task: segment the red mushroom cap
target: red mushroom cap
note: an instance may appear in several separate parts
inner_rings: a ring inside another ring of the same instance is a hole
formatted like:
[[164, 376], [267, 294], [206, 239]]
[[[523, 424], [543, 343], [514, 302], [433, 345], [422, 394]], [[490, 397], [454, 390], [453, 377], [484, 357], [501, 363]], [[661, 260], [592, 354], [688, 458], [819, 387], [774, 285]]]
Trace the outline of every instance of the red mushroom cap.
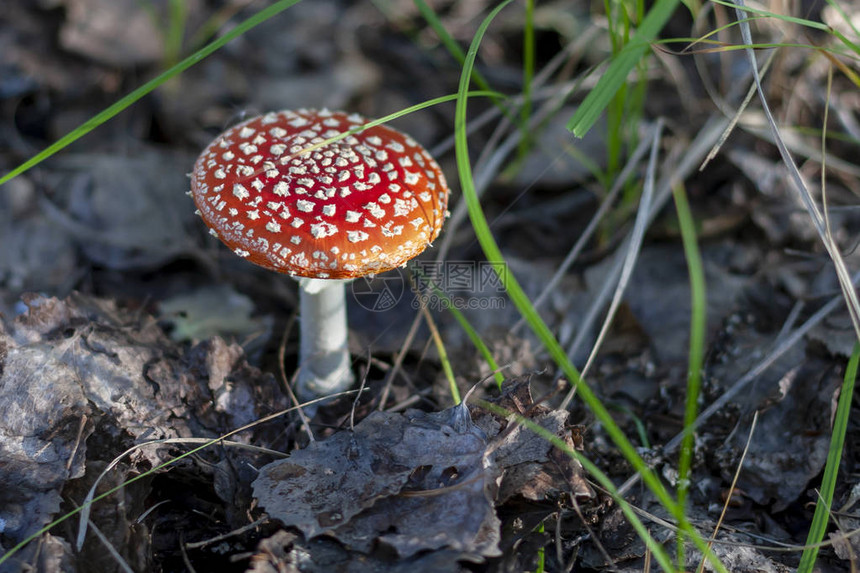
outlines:
[[316, 278], [347, 279], [387, 271], [420, 254], [439, 235], [446, 213], [448, 188], [440, 167], [425, 149], [405, 134], [381, 124], [320, 147], [312, 146], [368, 122], [361, 116], [323, 110], [300, 110], [271, 113], [245, 121], [220, 134], [200, 155], [192, 172], [191, 194], [206, 225], [234, 252], [265, 268], [297, 276]]

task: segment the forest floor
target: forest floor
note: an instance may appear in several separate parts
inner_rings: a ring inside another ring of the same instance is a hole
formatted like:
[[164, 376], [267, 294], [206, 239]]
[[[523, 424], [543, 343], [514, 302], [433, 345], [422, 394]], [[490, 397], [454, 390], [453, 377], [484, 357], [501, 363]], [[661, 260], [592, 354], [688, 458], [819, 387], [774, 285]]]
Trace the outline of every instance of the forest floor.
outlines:
[[[657, 565], [616, 504], [582, 467], [524, 426], [479, 406], [483, 399], [541, 425], [603, 470], [641, 513], [652, 536], [675, 554], [672, 518], [643, 485], [596, 418], [577, 397], [562, 411], [569, 385], [489, 269], [463, 209], [453, 150], [454, 103], [436, 105], [392, 122], [437, 156], [452, 187], [451, 216], [438, 242], [412, 266], [349, 286], [349, 328], [354, 370], [367, 391], [322, 402], [306, 427], [291, 404], [287, 386], [298, 364], [297, 286], [293, 280], [248, 264], [207, 234], [187, 193], [194, 159], [217, 133], [246, 118], [269, 110], [327, 107], [375, 118], [457, 90], [461, 68], [409, 1], [308, 0], [259, 25], [41, 164], [0, 187], [0, 560], [0, 571], [409, 571], [641, 571]], [[505, 272], [516, 277], [573, 362], [581, 368], [589, 358], [630, 243], [646, 161], [636, 164], [618, 199], [609, 192], [620, 169], [663, 119], [651, 219], [620, 305], [585, 379], [668, 489], [677, 488], [679, 434], [684, 426], [691, 310], [688, 268], [670, 190], [682, 181], [695, 217], [706, 280], [707, 324], [700, 410], [708, 413], [697, 429], [687, 516], [706, 538], [725, 510], [714, 551], [730, 571], [794, 571], [813, 515], [845, 366], [856, 340], [832, 266], [765, 130], [755, 101], [712, 161], [699, 170], [751, 84], [742, 52], [679, 54], [661, 46], [631, 86], [629, 104], [643, 86], [642, 112], [616, 127], [601, 119], [584, 139], [575, 139], [564, 125], [597, 77], [586, 72], [610, 56], [605, 20], [583, 2], [538, 2], [535, 16], [538, 78], [533, 113], [547, 113], [520, 147], [487, 97], [469, 99], [470, 145], [477, 179], [486, 179], [481, 204], [505, 258]], [[230, 25], [247, 17], [262, 3], [242, 1], [4, 0], [0, 15], [0, 174], [6, 173], [212, 37], [206, 24]], [[830, 95], [834, 136], [828, 143], [826, 188], [831, 232], [851, 268], [858, 268], [860, 99], [856, 88], [838, 73], [826, 94], [828, 60], [816, 51], [779, 49], [765, 83], [780, 123], [788, 126], [802, 171], [820, 193], [822, 101]], [[860, 552], [856, 511], [860, 428], [850, 423], [835, 495], [831, 542], [821, 549], [817, 571], [848, 571]], [[494, 89], [510, 95], [522, 91], [523, 4], [513, 3], [492, 24], [479, 52], [478, 71]], [[454, 39], [466, 47], [486, 13], [486, 2], [429, 1]], [[429, 272], [440, 278], [442, 288], [487, 345], [507, 382], [499, 389], [488, 364], [441, 298], [413, 288]], [[681, 9], [661, 35], [687, 38], [731, 14], [713, 6], [696, 23]], [[556, 282], [550, 282], [602, 205], [612, 208]], [[181, 51], [171, 39], [167, 5], [185, 6]], [[473, 389], [468, 406], [456, 406], [433, 330], [444, 348], [461, 397]], [[754, 29], [764, 43], [787, 30], [763, 21]], [[86, 507], [14, 551], [9, 550], [56, 519]], [[611, 129], [623, 134], [619, 163], [613, 165]], [[823, 3], [802, 16], [828, 21]], [[695, 570], [702, 556], [690, 548], [685, 568]]]

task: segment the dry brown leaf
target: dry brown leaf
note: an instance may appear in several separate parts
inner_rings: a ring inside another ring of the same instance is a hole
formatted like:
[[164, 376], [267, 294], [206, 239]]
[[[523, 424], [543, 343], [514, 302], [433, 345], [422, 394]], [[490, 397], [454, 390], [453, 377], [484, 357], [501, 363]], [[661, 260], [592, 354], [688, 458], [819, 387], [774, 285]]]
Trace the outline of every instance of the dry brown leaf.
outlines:
[[[215, 437], [286, 405], [273, 378], [245, 364], [242, 349], [216, 338], [198, 345], [183, 353], [157, 326], [154, 319], [120, 310], [112, 303], [76, 294], [64, 300], [35, 296], [24, 299], [30, 311], [0, 326], [0, 484], [0, 533], [4, 542], [18, 542], [49, 522], [59, 512], [62, 490], [69, 494], [69, 481], [95, 472], [137, 440], [183, 437]], [[152, 465], [163, 461], [156, 448], [142, 449], [138, 459]], [[240, 441], [250, 439], [247, 435], [232, 438]]]
[[316, 442], [285, 459], [265, 466], [254, 484], [254, 494], [269, 514], [287, 525], [296, 526], [309, 538], [328, 532], [349, 546], [368, 552], [375, 541], [385, 542], [405, 558], [420, 551], [448, 548], [477, 556], [498, 555], [498, 522], [493, 509], [492, 496], [496, 469], [485, 457], [486, 437], [468, 418], [468, 412], [463, 406], [436, 413], [409, 411], [403, 414], [376, 412], [357, 425], [353, 431], [343, 431], [322, 442]]
[[[580, 502], [595, 497], [581, 474], [581, 466], [531, 430], [478, 409], [471, 412], [462, 405], [435, 414], [412, 410], [402, 414], [375, 412], [350, 431], [342, 431], [263, 468], [254, 485], [254, 493], [269, 515], [290, 526], [295, 526], [309, 538], [326, 534], [353, 550], [371, 555], [380, 545], [392, 549], [402, 560], [427, 551], [450, 551], [453, 559], [480, 559], [499, 555], [500, 523], [495, 513], [495, 506], [516, 495], [537, 501], [572, 493]], [[525, 379], [508, 385], [496, 404], [528, 417], [556, 435], [565, 437], [567, 413], [534, 404]], [[499, 494], [497, 484], [503, 472], [503, 493]], [[566, 438], [573, 448], [569, 433]]]

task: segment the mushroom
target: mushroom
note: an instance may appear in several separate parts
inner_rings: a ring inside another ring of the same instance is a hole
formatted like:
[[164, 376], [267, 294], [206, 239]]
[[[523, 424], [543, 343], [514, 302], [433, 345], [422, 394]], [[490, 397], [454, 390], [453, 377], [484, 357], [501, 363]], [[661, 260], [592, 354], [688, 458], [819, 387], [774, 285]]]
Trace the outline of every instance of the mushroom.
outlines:
[[240, 123], [219, 135], [197, 159], [191, 178], [191, 195], [209, 231], [240, 256], [260, 266], [300, 278], [300, 350], [297, 394], [304, 400], [347, 389], [354, 382], [347, 345], [345, 285], [350, 279], [389, 271], [419, 254], [439, 235], [446, 213], [448, 189], [442, 170], [428, 152], [407, 135], [381, 124], [328, 143], [328, 139], [359, 128], [369, 121], [359, 115], [325, 110], [306, 109], [268, 113]]

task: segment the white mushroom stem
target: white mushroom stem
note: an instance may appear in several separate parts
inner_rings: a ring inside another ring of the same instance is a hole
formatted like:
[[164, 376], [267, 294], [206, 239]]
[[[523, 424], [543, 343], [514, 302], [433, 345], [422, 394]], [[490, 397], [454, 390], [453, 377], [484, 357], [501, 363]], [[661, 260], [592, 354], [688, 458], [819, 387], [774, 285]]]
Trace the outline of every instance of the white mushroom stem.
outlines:
[[308, 400], [347, 390], [354, 382], [347, 342], [347, 323], [345, 289], [346, 281], [303, 278], [300, 281], [300, 368], [296, 386], [297, 393], [300, 400]]

